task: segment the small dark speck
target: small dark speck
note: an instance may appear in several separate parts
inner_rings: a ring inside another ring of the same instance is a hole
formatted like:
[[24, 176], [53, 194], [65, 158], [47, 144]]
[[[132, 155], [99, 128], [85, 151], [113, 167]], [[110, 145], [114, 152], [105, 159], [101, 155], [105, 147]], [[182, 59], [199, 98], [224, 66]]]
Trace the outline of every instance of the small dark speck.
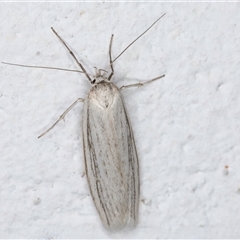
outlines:
[[224, 83], [219, 83], [216, 88], [216, 90], [220, 90], [222, 88], [223, 84]]
[[225, 165], [223, 172], [224, 175], [228, 175], [229, 173], [229, 166], [227, 165]]
[[33, 205], [39, 205], [41, 203], [41, 199], [40, 198], [36, 198], [38, 199], [35, 199], [33, 203], [35, 204]]

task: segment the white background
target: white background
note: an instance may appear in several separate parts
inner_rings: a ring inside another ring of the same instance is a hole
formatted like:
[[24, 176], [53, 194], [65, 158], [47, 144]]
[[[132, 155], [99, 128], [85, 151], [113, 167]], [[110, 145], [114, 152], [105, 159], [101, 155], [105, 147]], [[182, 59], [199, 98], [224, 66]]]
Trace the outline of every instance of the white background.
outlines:
[[0, 3], [0, 61], [5, 61], [24, 64], [50, 66], [78, 69], [74, 61], [50, 29], [54, 27], [70, 46], [89, 72], [94, 74], [94, 66], [109, 70], [108, 57], [108, 47], [111, 33], [114, 33], [113, 53], [115, 57], [162, 14], [167, 13], [165, 17], [115, 62], [115, 75], [113, 81], [119, 86], [147, 80], [165, 73], [165, 78], [141, 88], [125, 89], [123, 93], [128, 111], [131, 119], [140, 161], [141, 185], [141, 197], [139, 222], [135, 230], [128, 232], [121, 232], [114, 235], [107, 233], [102, 226], [89, 193], [86, 177], [82, 177], [84, 170], [82, 143], [82, 106], [80, 102], [67, 116], [65, 122], [60, 122], [51, 132], [40, 139], [36, 137], [53, 124], [66, 108], [79, 97], [85, 97], [90, 87], [85, 75], [52, 70], [15, 67], [1, 64], [0, 69], [0, 208], [0, 238], [179, 238], [240, 238], [240, 50], [240, 3]]

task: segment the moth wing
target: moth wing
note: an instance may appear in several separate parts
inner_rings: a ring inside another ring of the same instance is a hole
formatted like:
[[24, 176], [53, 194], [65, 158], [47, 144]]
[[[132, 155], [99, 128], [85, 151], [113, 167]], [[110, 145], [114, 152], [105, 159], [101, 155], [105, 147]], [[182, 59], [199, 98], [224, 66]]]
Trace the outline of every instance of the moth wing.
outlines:
[[133, 134], [121, 93], [115, 85], [111, 82], [111, 88], [104, 92], [106, 96], [112, 98], [111, 104], [107, 108], [103, 108], [96, 99], [89, 94], [85, 101], [84, 106], [83, 133], [83, 137], [86, 173], [91, 194], [94, 202], [104, 226], [110, 230], [116, 231], [126, 227], [133, 227], [136, 223], [138, 215], [139, 193], [139, 164]]

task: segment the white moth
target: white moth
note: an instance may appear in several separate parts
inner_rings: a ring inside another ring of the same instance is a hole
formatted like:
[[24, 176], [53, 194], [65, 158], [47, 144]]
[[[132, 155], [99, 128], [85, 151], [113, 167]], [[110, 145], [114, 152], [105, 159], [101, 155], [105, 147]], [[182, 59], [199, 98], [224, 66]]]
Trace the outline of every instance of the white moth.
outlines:
[[109, 52], [111, 72], [109, 76], [105, 77], [105, 70], [96, 70], [96, 75], [93, 80], [85, 69], [62, 39], [52, 27], [52, 30], [66, 47], [93, 86], [85, 99], [79, 98], [71, 105], [49, 129], [38, 137], [41, 137], [51, 130], [59, 121], [63, 119], [70, 110], [79, 102], [84, 100], [83, 125], [83, 143], [85, 166], [85, 171], [91, 195], [104, 227], [110, 231], [117, 231], [126, 228], [131, 228], [135, 226], [138, 220], [139, 198], [140, 191], [139, 178], [139, 163], [133, 133], [121, 92], [122, 88], [137, 87], [164, 77], [164, 75], [153, 79], [144, 83], [138, 83], [125, 86], [118, 88], [115, 84], [110, 81], [114, 73], [113, 62], [129, 47], [152, 27], [164, 14], [159, 18], [143, 33], [126, 48], [112, 62], [111, 50], [112, 46], [113, 34], [109, 46]]
[[117, 86], [106, 79], [104, 79], [92, 87], [84, 102], [83, 127], [83, 141], [85, 161], [85, 169], [91, 194], [104, 226], [113, 230], [117, 230], [129, 225], [134, 225], [137, 220], [139, 199], [139, 163], [130, 122], [126, 110], [121, 93]]

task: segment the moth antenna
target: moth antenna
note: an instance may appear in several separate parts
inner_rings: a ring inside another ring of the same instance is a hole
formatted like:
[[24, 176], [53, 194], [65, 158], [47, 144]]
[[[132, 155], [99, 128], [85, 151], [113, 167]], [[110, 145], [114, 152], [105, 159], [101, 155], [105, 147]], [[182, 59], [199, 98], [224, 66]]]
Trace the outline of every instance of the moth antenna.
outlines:
[[139, 36], [125, 48], [112, 62], [115, 62], [128, 48], [132, 45], [140, 38], [154, 26], [165, 14], [166, 16], [166, 13], [165, 13], [160, 17], [147, 29]]
[[114, 73], [113, 63], [112, 58], [112, 44], [114, 35], [112, 33], [109, 46], [109, 58], [111, 70], [111, 74], [109, 75], [108, 80], [110, 81]]
[[82, 71], [78, 70], [67, 69], [63, 68], [51, 67], [42, 66], [28, 65], [17, 64], [5, 62], [0, 62], [3, 64], [17, 66], [21, 67], [34, 68], [46, 69], [57, 70], [67, 71], [72, 72], [76, 72], [83, 73]]
[[90, 76], [87, 72], [83, 66], [78, 60], [74, 54], [65, 42], [58, 34], [54, 29], [52, 26], [51, 29], [54, 33], [64, 45], [68, 50], [71, 55], [75, 60], [78, 65], [82, 70], [83, 72], [86, 76], [90, 82], [91, 84], [92, 82], [92, 80]]

